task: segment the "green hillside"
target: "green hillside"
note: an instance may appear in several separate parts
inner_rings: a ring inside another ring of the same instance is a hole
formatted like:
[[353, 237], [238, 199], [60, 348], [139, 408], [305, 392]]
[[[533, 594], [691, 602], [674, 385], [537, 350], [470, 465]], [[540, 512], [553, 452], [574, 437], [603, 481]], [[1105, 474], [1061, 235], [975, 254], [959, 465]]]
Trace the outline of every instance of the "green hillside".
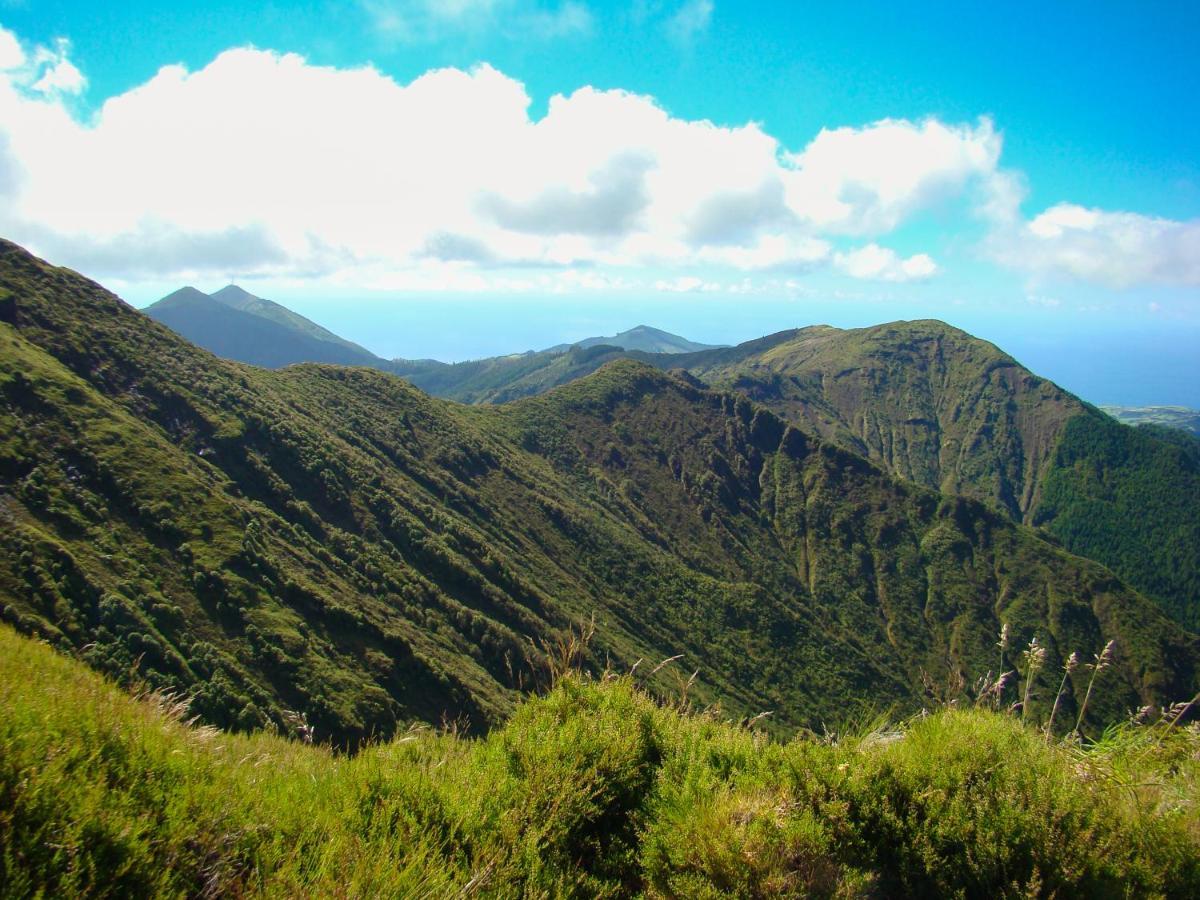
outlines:
[[680, 360], [691, 373], [714, 386], [739, 390], [788, 419], [875, 460], [902, 477], [948, 492], [965, 494], [993, 501], [1020, 522], [1036, 504], [1041, 475], [1064, 422], [1084, 409], [1082, 402], [1028, 371], [992, 345], [937, 321], [896, 322], [866, 329], [844, 330], [818, 326], [780, 335], [774, 339]]
[[1089, 656], [1112, 638], [1120, 650], [1105, 696], [1089, 708], [1093, 722], [1113, 721], [1135, 706], [1192, 696], [1197, 684], [1198, 643], [1101, 567], [1070, 555], [984, 505], [897, 480], [856, 455], [793, 427], [753, 403], [625, 359], [543, 396], [503, 406], [469, 407], [432, 399], [399, 379], [377, 371], [308, 365], [270, 371], [219, 360], [146, 319], [95, 284], [0, 244], [0, 616], [115, 676], [193, 695], [196, 714], [221, 727], [294, 726], [299, 711], [322, 737], [346, 744], [447, 715], [477, 730], [507, 718], [522, 693], [545, 683], [548, 645], [594, 615], [596, 632], [586, 666], [626, 668], [682, 654], [648, 683], [664, 690], [695, 669], [692, 697], [738, 716], [772, 709], [771, 727], [783, 733], [841, 718], [856, 708], [918, 708], [930, 682], [973, 681], [1001, 664], [994, 644], [1002, 620], [1014, 630], [1014, 648], [1038, 635], [1055, 666], [1073, 650]]
[[416, 729], [350, 757], [265, 733], [239, 737], [185, 724], [182, 704], [157, 694], [133, 700], [78, 664], [0, 625], [0, 890], [8, 897], [238, 896], [373, 897], [871, 897], [898, 896], [1188, 897], [1200, 890], [1200, 735], [1166, 718], [1148, 726], [1120, 728], [1095, 747], [1046, 740], [1033, 723], [977, 708], [945, 709], [896, 727], [884, 723], [780, 744], [715, 712], [657, 705], [640, 689], [636, 675], [593, 680], [568, 675], [546, 697], [521, 704], [504, 726], [474, 741], [452, 732]]
[[1074, 551], [1105, 562], [1146, 593], [1163, 600], [1168, 613], [1194, 631], [1200, 631], [1200, 441], [1182, 432], [1159, 434], [1157, 426], [1128, 427], [1101, 416], [1080, 415], [1067, 423], [1044, 481], [1042, 500], [1036, 511], [1037, 519]]
[[501, 403], [537, 395], [590, 374], [610, 361], [630, 358], [654, 363], [656, 356], [598, 343], [586, 348], [574, 346], [561, 350], [557, 349], [450, 364], [432, 360], [394, 360], [387, 369], [434, 396], [469, 404]]
[[823, 326], [787, 332], [734, 348], [675, 358], [688, 371], [715, 386], [739, 391], [783, 416], [880, 463], [896, 474], [942, 490], [987, 500], [1006, 510], [1015, 520], [1038, 524], [1062, 541], [1067, 549], [1104, 563], [1131, 585], [1155, 599], [1173, 618], [1194, 630], [1200, 627], [1200, 483], [1195, 464], [1179, 446], [1191, 438], [1154, 428], [1136, 434], [1048, 381], [1037, 377], [990, 344], [940, 322], [919, 320], [846, 331]]
[[273, 302], [256, 297], [232, 284], [210, 296], [190, 287], [181, 288], [146, 308], [145, 313], [194, 343], [224, 358], [271, 368], [306, 362], [386, 367], [386, 363], [358, 345], [343, 339], [313, 322]]

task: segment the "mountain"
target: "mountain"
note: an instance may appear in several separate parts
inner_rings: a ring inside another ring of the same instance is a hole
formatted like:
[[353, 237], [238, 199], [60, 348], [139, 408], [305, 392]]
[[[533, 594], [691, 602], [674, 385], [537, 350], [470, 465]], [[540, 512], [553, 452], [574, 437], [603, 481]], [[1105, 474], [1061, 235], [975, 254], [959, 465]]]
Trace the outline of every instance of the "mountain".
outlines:
[[1195, 436], [1200, 436], [1200, 410], [1177, 406], [1154, 406], [1136, 407], [1109, 405], [1102, 405], [1101, 409], [1124, 424], [1139, 426], [1148, 425], [1175, 428], [1185, 431]]
[[[1053, 670], [1073, 650], [1089, 657], [1111, 639], [1120, 649], [1103, 691], [1089, 706], [1091, 722], [1114, 721], [1134, 706], [1192, 696], [1197, 689], [1200, 643], [1100, 565], [1070, 554], [988, 505], [913, 484], [744, 398], [632, 360], [617, 360], [585, 378], [519, 403], [473, 408], [431, 398], [399, 378], [368, 368], [298, 365], [272, 371], [221, 360], [141, 315], [95, 284], [4, 242], [0, 252], [0, 618], [116, 677], [193, 696], [193, 713], [221, 727], [293, 726], [300, 713], [322, 738], [350, 746], [414, 722], [461, 718], [476, 730], [506, 718], [522, 694], [545, 683], [573, 630], [595, 621], [585, 667], [621, 671], [681, 654], [677, 664], [648, 674], [650, 688], [666, 690], [695, 669], [689, 696], [736, 716], [772, 710], [771, 727], [785, 734], [871, 708], [918, 709], [930, 683], [965, 683], [1018, 662], [1018, 647], [1038, 635]], [[1012, 628], [1014, 644], [1005, 658], [994, 646], [1002, 620]], [[1063, 705], [1072, 712], [1083, 696], [1069, 691]]]
[[725, 350], [658, 359], [658, 365], [679, 365], [712, 386], [742, 393], [787, 419], [880, 463], [898, 476], [948, 492], [980, 498], [1006, 511], [1014, 520], [1041, 526], [1072, 551], [1101, 561], [1136, 588], [1153, 596], [1178, 622], [1200, 631], [1200, 470], [1188, 437], [1154, 430], [1133, 431], [1029, 370], [993, 345], [938, 321], [924, 320], [848, 330], [820, 326], [785, 332]]
[[[684, 371], [719, 389], [743, 394], [788, 421], [879, 463], [896, 475], [944, 492], [968, 495], [995, 505], [1016, 521], [1038, 525], [1076, 552], [1106, 564], [1191, 630], [1200, 630], [1200, 485], [1191, 436], [1149, 425], [1135, 434], [1076, 397], [1031, 372], [995, 346], [939, 321], [924, 320], [845, 330], [822, 325], [787, 331], [731, 347], [691, 353], [645, 354], [601, 346], [559, 354], [527, 354], [448, 366], [441, 363], [394, 370], [430, 393], [469, 403], [499, 403], [534, 395], [589, 374], [615, 358], [634, 358], [663, 369]], [[1053, 499], [1043, 496], [1052, 484]]]
[[540, 393], [592, 373], [605, 364], [619, 358], [632, 358], [650, 362], [653, 354], [679, 354], [714, 348], [647, 326], [638, 326], [609, 338], [593, 337], [571, 344], [561, 344], [543, 351], [521, 353], [451, 364], [433, 360], [393, 360], [387, 369], [433, 395], [466, 403], [500, 403]]
[[393, 360], [388, 370], [404, 378], [422, 390], [439, 397], [469, 404], [496, 404], [536, 395], [590, 374], [613, 360], [630, 358], [650, 362], [655, 356], [604, 344], [598, 344], [586, 348], [567, 344], [565, 349], [525, 353], [450, 364], [432, 360]]
[[572, 347], [586, 349], [599, 345], [614, 346], [622, 349], [647, 353], [685, 353], [717, 348], [718, 345], [707, 345], [691, 341], [679, 336], [645, 325], [640, 325], [610, 337], [591, 337], [569, 344], [562, 344], [549, 348], [549, 352], [562, 352]]
[[256, 297], [232, 284], [211, 295], [207, 295], [191, 287], [181, 288], [146, 308], [143, 312], [200, 346], [222, 357], [269, 368], [276, 368], [301, 362], [321, 362], [348, 365], [385, 366], [384, 362], [363, 348], [341, 338], [324, 328], [276, 303]]

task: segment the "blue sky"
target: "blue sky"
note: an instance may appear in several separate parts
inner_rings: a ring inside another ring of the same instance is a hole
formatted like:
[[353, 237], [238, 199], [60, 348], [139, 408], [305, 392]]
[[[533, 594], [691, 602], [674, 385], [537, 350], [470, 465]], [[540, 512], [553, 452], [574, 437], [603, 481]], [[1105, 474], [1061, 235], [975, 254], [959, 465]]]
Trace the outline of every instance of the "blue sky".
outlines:
[[293, 307], [382, 354], [462, 358], [536, 347], [647, 322], [702, 340], [727, 342], [816, 321], [851, 326], [900, 318], [939, 317], [986, 337], [1093, 402], [1200, 403], [1200, 54], [1200, 5], [1192, 3], [922, 4], [479, 0], [282, 4], [57, 3], [0, 0], [0, 232], [96, 278], [139, 306], [186, 282], [211, 290], [231, 279]]

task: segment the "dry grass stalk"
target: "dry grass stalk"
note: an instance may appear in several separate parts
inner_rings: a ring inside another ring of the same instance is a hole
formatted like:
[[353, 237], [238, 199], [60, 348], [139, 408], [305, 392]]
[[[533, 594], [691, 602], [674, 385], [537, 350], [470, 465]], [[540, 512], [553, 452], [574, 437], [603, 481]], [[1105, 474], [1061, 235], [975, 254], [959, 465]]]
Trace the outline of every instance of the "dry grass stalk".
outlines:
[[1046, 728], [1046, 738], [1048, 743], [1052, 735], [1054, 723], [1061, 703], [1061, 699], [1068, 679], [1079, 664], [1078, 652], [1073, 651], [1064, 664], [1063, 677], [1058, 690]]
[[1100, 654], [1096, 654], [1094, 663], [1090, 665], [1092, 672], [1085, 697], [1077, 718], [1074, 734], [1079, 735], [1082, 725], [1093, 690], [1097, 675], [1111, 663], [1115, 644], [1114, 640], [1109, 640]]
[[1023, 654], [1026, 664], [1026, 682], [1021, 707], [1023, 720], [1027, 719], [1032, 687], [1038, 673], [1044, 664], [1046, 656], [1046, 650], [1039, 642], [1035, 635], [1031, 641], [1028, 648]]

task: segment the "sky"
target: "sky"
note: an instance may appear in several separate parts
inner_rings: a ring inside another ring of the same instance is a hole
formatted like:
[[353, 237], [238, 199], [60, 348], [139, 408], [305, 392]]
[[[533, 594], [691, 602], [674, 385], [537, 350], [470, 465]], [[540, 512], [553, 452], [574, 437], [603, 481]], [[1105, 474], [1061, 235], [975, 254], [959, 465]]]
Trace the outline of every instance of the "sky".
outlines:
[[140, 307], [186, 283], [211, 291], [231, 281], [292, 308], [381, 355], [461, 359], [525, 350], [649, 323], [707, 343], [730, 343], [809, 323], [856, 327], [897, 319], [940, 318], [990, 340], [1091, 402], [1200, 404], [1200, 3], [758, 3], [727, 0], [362, 0], [338, 3], [76, 3], [0, 0], [0, 234], [93, 278]]

